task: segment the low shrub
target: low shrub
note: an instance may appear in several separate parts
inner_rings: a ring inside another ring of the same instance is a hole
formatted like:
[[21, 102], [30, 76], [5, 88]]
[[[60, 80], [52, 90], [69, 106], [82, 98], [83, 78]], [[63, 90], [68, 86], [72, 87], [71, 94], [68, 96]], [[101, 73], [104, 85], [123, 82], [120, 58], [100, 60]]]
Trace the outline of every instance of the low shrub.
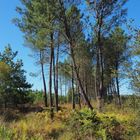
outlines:
[[129, 126], [124, 125], [125, 121], [123, 122], [118, 119], [114, 116], [111, 115], [109, 116], [105, 114], [100, 113], [96, 113], [94, 110], [92, 111], [86, 108], [80, 111], [76, 111], [73, 113], [71, 115], [70, 119], [67, 123], [67, 130], [68, 132], [73, 134], [73, 139], [78, 140], [86, 140], [93, 139], [100, 140], [98, 139], [105, 140], [128, 140], [132, 138], [134, 133], [133, 129]]
[[11, 140], [13, 135], [12, 132], [3, 125], [1, 125], [0, 128], [0, 139], [3, 140]]
[[117, 112], [118, 111], [112, 112], [100, 113], [94, 110], [90, 110], [86, 108], [83, 109], [79, 111], [80, 110], [76, 110], [74, 111], [70, 110], [70, 106], [69, 105], [66, 107], [64, 107], [56, 113], [55, 111], [53, 120], [50, 119], [50, 114], [49, 110], [46, 110], [42, 112], [32, 112], [21, 117], [21, 119], [16, 119], [18, 120], [8, 122], [0, 121], [0, 140], [54, 140], [139, 140], [140, 125], [138, 116], [135, 114], [129, 114], [121, 113], [121, 111]]

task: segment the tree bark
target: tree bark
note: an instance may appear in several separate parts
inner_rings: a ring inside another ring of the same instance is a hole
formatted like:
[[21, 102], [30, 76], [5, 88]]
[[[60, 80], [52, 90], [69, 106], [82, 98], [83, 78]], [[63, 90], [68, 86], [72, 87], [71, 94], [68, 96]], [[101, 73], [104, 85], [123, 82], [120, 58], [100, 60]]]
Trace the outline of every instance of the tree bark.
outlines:
[[118, 64], [116, 64], [116, 70], [117, 74], [116, 77], [116, 81], [117, 93], [118, 101], [118, 105], [121, 106], [120, 91], [119, 86], [118, 71]]
[[47, 103], [47, 95], [46, 84], [44, 70], [44, 65], [42, 61], [44, 60], [42, 60], [43, 58], [42, 54], [43, 55], [42, 53], [44, 52], [40, 51], [40, 55], [41, 69], [42, 77], [43, 81], [44, 91], [43, 97], [44, 95], [44, 101], [46, 108], [48, 106]]
[[56, 67], [55, 64], [55, 56], [53, 57], [54, 61], [53, 59], [54, 67], [54, 83], [55, 97], [55, 103], [56, 111], [58, 112], [59, 107], [58, 106], [58, 68], [59, 54], [59, 33], [58, 36], [58, 43], [57, 48], [56, 61]]
[[63, 93], [62, 84], [62, 78], [63, 77], [59, 76], [59, 80], [60, 86], [59, 84], [60, 88], [60, 102], [62, 105], [62, 99], [63, 101], [62, 97], [63, 99], [62, 91]]
[[78, 96], [79, 109], [80, 108], [81, 110], [81, 97], [79, 89], [79, 86], [77, 84], [77, 90], [79, 98]]
[[73, 64], [71, 68], [72, 68], [72, 75], [71, 79], [72, 85], [72, 108], [75, 109], [75, 96], [74, 83], [74, 77]]
[[97, 84], [98, 88], [97, 86], [98, 94], [99, 106], [99, 110], [102, 111], [103, 104], [104, 100], [103, 102], [104, 90], [104, 76], [103, 61], [102, 48], [101, 35], [102, 19], [102, 14], [101, 17], [98, 19], [97, 17], [98, 21], [98, 26], [97, 39], [98, 37], [97, 43], [98, 47], [97, 45], [97, 70], [96, 68], [98, 75], [98, 77], [97, 81], [98, 85]]
[[50, 50], [51, 48], [50, 60], [50, 64], [49, 77], [49, 89], [50, 103], [50, 108], [51, 118], [53, 118], [53, 104], [52, 91], [52, 74], [53, 60], [53, 52], [54, 54], [53, 49], [53, 33], [50, 34], [51, 40], [51, 44], [50, 48], [51, 46]]

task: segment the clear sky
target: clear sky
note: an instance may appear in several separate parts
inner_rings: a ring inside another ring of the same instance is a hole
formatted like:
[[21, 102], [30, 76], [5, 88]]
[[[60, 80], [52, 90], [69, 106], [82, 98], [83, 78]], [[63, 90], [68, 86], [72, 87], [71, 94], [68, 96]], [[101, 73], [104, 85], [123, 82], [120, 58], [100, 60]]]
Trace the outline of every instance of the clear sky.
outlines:
[[[34, 84], [33, 88], [36, 89], [42, 89], [42, 82], [40, 78], [41, 77], [35, 78], [32, 77], [28, 74], [31, 72], [37, 72], [38, 70], [34, 63], [35, 62], [33, 58], [29, 57], [30, 56], [28, 55], [33, 53], [27, 48], [23, 45], [24, 43], [23, 35], [19, 30], [11, 21], [14, 17], [17, 17], [17, 13], [16, 13], [15, 9], [17, 5], [20, 5], [20, 0], [1, 0], [0, 9], [0, 51], [2, 51], [7, 44], [11, 44], [13, 50], [19, 52], [18, 57], [19, 58], [23, 60], [24, 64], [24, 68], [27, 72], [27, 79], [30, 83]], [[139, 26], [140, 24], [140, 0], [128, 0], [128, 2], [126, 6], [128, 9], [128, 18], [133, 18], [135, 21], [135, 25]], [[123, 88], [123, 89], [122, 93], [123, 92], [127, 91]]]

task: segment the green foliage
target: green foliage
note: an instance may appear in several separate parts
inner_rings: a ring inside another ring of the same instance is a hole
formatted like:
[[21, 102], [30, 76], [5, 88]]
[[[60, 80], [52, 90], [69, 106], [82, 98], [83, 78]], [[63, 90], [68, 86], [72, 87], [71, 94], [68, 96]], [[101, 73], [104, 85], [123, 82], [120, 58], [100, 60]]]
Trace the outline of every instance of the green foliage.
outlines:
[[130, 27], [132, 28], [131, 32], [132, 40], [135, 40], [131, 43], [133, 43], [131, 47], [131, 56], [133, 60], [131, 65], [133, 66], [129, 67], [128, 72], [128, 77], [129, 77], [131, 81], [130, 80], [131, 87], [135, 93], [136, 94], [138, 94], [139, 96], [140, 92], [140, 60], [139, 62], [140, 54], [140, 30], [134, 27]]
[[[44, 140], [48, 139], [57, 140], [55, 139], [62, 140], [90, 140], [88, 139], [95, 140], [139, 140], [139, 124], [138, 126], [139, 117], [134, 113], [132, 113], [136, 115], [137, 119], [136, 119], [133, 114], [131, 117], [132, 112], [128, 112], [127, 114], [123, 111], [115, 110], [115, 114], [113, 111], [104, 113], [99, 113], [93, 110], [94, 111], [88, 110], [90, 109], [84, 108], [79, 111], [71, 111], [69, 106], [65, 105], [61, 110], [56, 113], [54, 113], [54, 118], [53, 122], [50, 118], [50, 114], [49, 111], [38, 112], [34, 113], [33, 112], [23, 116], [18, 120], [13, 121], [9, 123], [7, 122], [5, 123], [0, 121], [1, 126], [0, 127], [0, 139], [9, 140], [20, 140], [18, 139], [24, 140], [28, 139], [35, 140]], [[12, 111], [10, 114], [12, 115]]]
[[[63, 120], [67, 118], [67, 116], [66, 112], [57, 112], [59, 113], [55, 115], [55, 119], [52, 124], [52, 122], [50, 118], [49, 112], [47, 111], [43, 111], [45, 112], [31, 113], [29, 114], [25, 116], [25, 115], [17, 121], [14, 121], [10, 123], [5, 124], [0, 126], [0, 139], [5, 140], [36, 140], [57, 139], [62, 132], [64, 128]], [[1, 125], [1, 121], [0, 123]]]
[[12, 133], [9, 131], [11, 130], [9, 130], [4, 126], [0, 126], [0, 139], [3, 140], [11, 140], [12, 136]]
[[122, 96], [122, 99], [124, 107], [126, 108], [126, 107], [135, 111], [139, 112], [140, 111], [139, 107], [140, 109], [140, 104], [139, 100], [140, 102], [140, 97], [139, 96], [134, 94], [135, 95], [130, 95]]
[[[128, 125], [129, 126], [125, 126], [125, 123], [127, 122], [122, 122], [114, 116], [111, 115], [99, 114], [94, 111], [92, 111], [88, 109], [82, 109], [81, 111], [77, 111], [73, 113], [72, 112], [71, 118], [68, 123], [68, 131], [70, 131], [75, 139], [85, 139], [92, 138], [106, 140], [113, 140], [118, 139], [122, 140], [123, 139], [127, 139], [125, 140], [131, 139], [134, 134], [134, 132], [132, 128]], [[125, 121], [127, 121], [126, 119]]]
[[16, 104], [20, 103], [24, 103], [26, 101], [23, 99], [27, 98], [25, 97], [28, 91], [31, 87], [31, 86], [26, 80], [25, 71], [22, 69], [23, 63], [21, 60], [17, 60], [17, 62], [15, 59], [17, 55], [17, 52], [13, 52], [10, 46], [9, 46], [7, 47], [6, 47], [3, 53], [0, 53], [0, 91], [1, 103], [6, 105], [7, 103], [11, 103], [16, 105]]
[[86, 136], [86, 132], [88, 134], [93, 127], [94, 132], [93, 130], [93, 135], [97, 130], [99, 128], [95, 127], [100, 123], [100, 121], [95, 112], [93, 111], [88, 110], [90, 109], [83, 109], [79, 112], [74, 112], [74, 114], [72, 118], [72, 120], [70, 120], [70, 125], [72, 128], [70, 129], [74, 128], [73, 132], [74, 131], [78, 133], [80, 132], [80, 136], [83, 134], [81, 133], [85, 133]]
[[31, 91], [29, 95], [29, 96], [32, 100], [34, 104], [35, 102], [35, 104], [41, 102], [43, 102], [43, 92], [41, 91]]

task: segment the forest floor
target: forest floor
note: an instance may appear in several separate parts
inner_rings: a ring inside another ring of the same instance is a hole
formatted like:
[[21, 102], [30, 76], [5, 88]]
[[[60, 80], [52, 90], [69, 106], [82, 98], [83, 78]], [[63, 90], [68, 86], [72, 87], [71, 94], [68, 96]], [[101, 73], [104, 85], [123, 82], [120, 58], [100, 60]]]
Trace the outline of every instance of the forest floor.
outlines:
[[31, 107], [27, 107], [18, 109], [13, 108], [4, 110], [5, 109], [1, 109], [0, 114], [0, 140], [140, 140], [139, 134], [140, 126], [140, 120], [138, 116], [138, 112], [126, 107], [119, 108], [115, 107], [116, 106], [112, 104], [104, 106], [104, 111], [101, 113], [96, 110], [92, 111], [86, 108], [80, 110], [78, 106], [74, 112], [70, 104], [61, 105], [60, 109], [57, 113], [54, 111], [53, 119], [50, 119], [50, 112], [48, 108], [45, 108], [40, 104]]

